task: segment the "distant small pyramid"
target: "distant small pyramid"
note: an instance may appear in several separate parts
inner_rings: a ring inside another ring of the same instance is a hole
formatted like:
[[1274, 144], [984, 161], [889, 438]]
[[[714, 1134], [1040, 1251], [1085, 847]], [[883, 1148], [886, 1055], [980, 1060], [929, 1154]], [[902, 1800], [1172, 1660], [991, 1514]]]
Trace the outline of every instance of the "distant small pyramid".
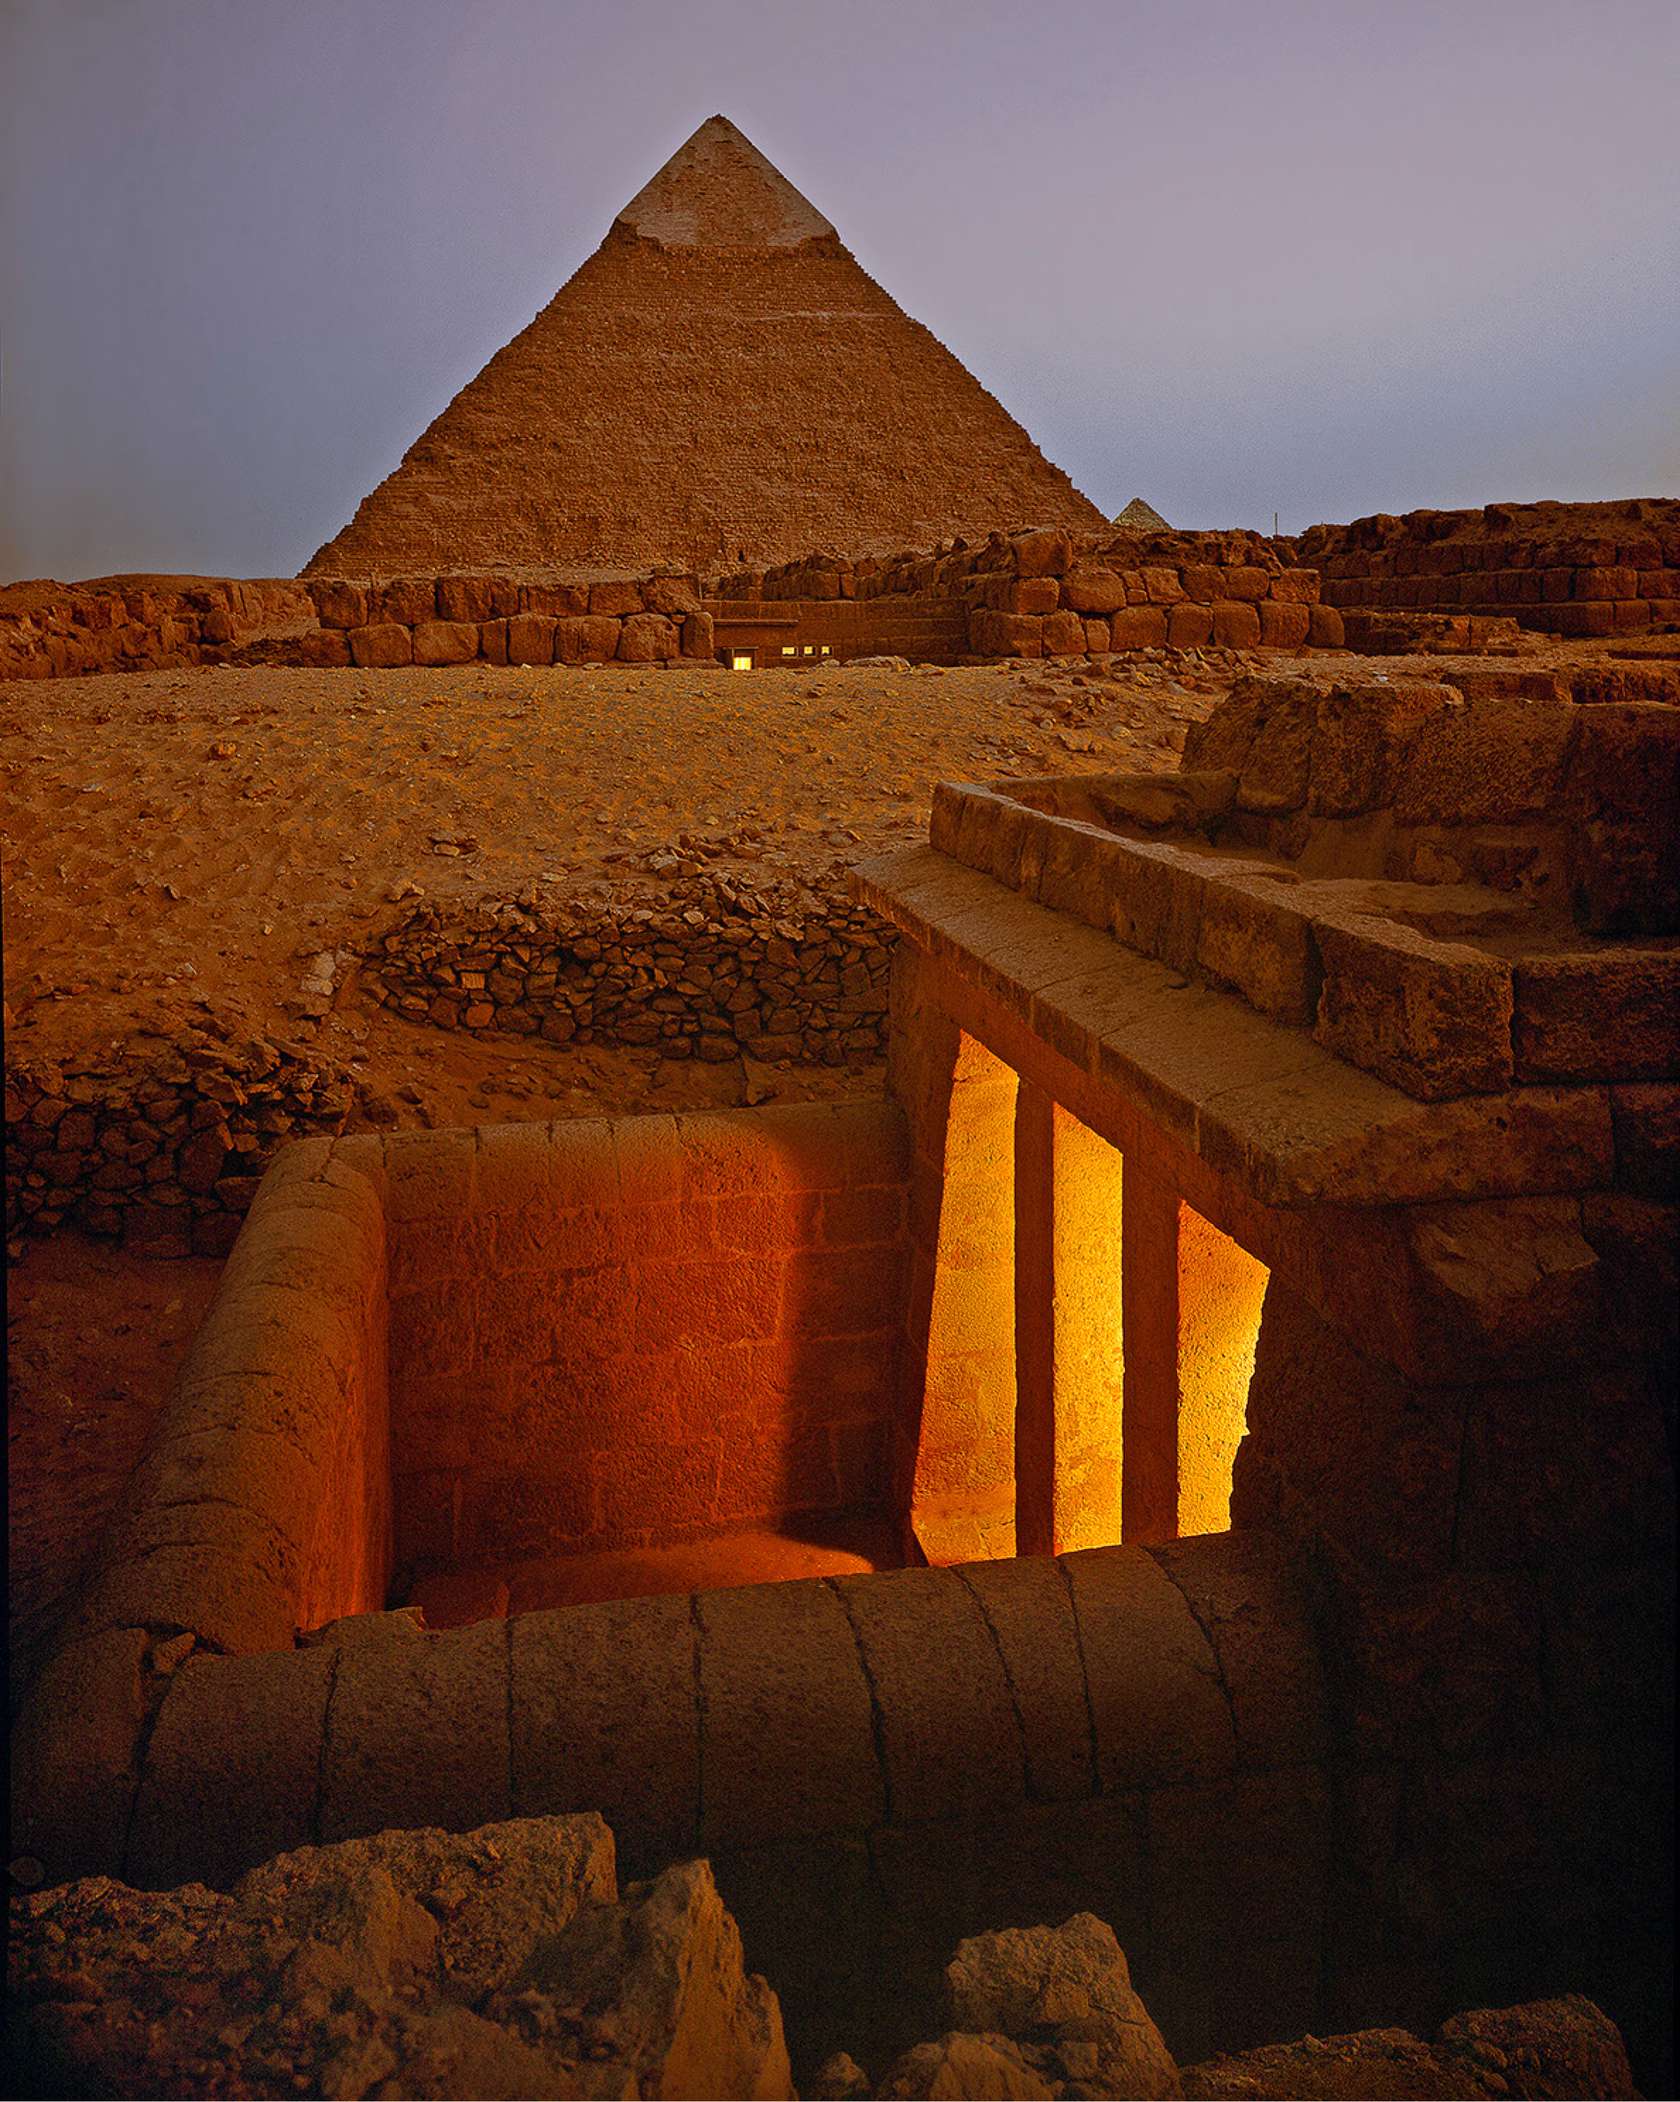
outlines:
[[861, 270], [830, 224], [725, 117], [704, 122], [617, 216], [605, 240], [531, 323], [462, 390], [310, 564], [307, 573], [359, 575], [462, 569], [638, 570], [671, 563], [702, 571], [784, 562], [822, 546], [849, 558], [1042, 522], [1076, 531], [1100, 531], [1103, 517], [966, 369]]
[[1127, 531], [1148, 532], [1172, 530], [1162, 516], [1141, 497], [1134, 497], [1113, 520], [1114, 526]]

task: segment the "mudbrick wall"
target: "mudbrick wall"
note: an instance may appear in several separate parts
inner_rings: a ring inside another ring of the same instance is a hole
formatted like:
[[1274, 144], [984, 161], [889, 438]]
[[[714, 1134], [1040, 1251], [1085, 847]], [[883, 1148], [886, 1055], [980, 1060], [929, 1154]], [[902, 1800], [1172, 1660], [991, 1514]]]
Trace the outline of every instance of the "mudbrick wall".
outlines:
[[1636, 634], [1680, 624], [1680, 499], [1634, 499], [1593, 504], [1495, 504], [1479, 510], [1372, 515], [1342, 526], [1316, 525], [1295, 542], [1300, 558], [1322, 572], [1324, 600], [1334, 607], [1508, 616], [1524, 627], [1578, 638]]

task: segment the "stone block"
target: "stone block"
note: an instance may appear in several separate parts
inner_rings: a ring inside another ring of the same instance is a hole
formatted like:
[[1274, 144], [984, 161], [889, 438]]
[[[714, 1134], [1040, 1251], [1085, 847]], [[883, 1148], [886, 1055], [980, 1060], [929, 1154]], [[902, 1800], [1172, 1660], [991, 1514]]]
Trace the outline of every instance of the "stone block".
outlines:
[[872, 1729], [870, 1693], [847, 1614], [826, 1583], [795, 1581], [700, 1594], [692, 1602], [699, 1641], [698, 1687], [705, 1720], [705, 1785], [698, 1844], [709, 1853], [765, 1841], [802, 1839], [835, 1832], [866, 1833], [883, 1815], [884, 1783]]
[[1059, 611], [1045, 616], [1041, 630], [1041, 644], [1044, 657], [1082, 655], [1086, 648], [1085, 624], [1078, 615], [1065, 611]]
[[1339, 649], [1345, 647], [1345, 628], [1340, 610], [1335, 605], [1314, 603], [1309, 608], [1309, 646]]
[[515, 1616], [506, 1626], [512, 1661], [513, 1805], [520, 1816], [597, 1808], [615, 1832], [624, 1874], [635, 1875], [698, 1847], [699, 1793], [698, 1632], [687, 1596], [651, 1596]]
[[497, 605], [493, 610], [499, 613], [521, 613], [559, 618], [585, 615], [589, 610], [589, 587], [583, 584], [526, 582], [517, 587], [517, 605]]
[[470, 661], [478, 655], [479, 631], [478, 626], [450, 621], [431, 621], [415, 625], [413, 637], [413, 661], [418, 665], [434, 666], [455, 664]]
[[481, 623], [480, 632], [480, 651], [484, 661], [504, 666], [507, 662], [507, 622], [504, 617]]
[[1037, 1803], [1082, 1801], [1097, 1794], [1096, 1750], [1086, 1703], [1085, 1675], [1067, 1581], [1056, 1563], [1045, 1556], [1012, 1561], [976, 1562], [960, 1566], [955, 1573], [973, 1594], [996, 1644], [1013, 1693], [1017, 1721], [1023, 1737], [1028, 1796]]
[[1196, 962], [1210, 977], [1237, 990], [1260, 1011], [1297, 1026], [1311, 1026], [1317, 1012], [1322, 977], [1310, 912], [1291, 894], [1296, 886], [1261, 875], [1237, 876], [1207, 882], [1197, 938]]
[[1576, 712], [1578, 727], [1563, 793], [1569, 821], [1570, 890], [1577, 923], [1594, 934], [1627, 934], [1680, 932], [1680, 709], [1655, 703], [1600, 705]]
[[1179, 1589], [1211, 1642], [1231, 1708], [1239, 1763], [1244, 1768], [1267, 1769], [1321, 1761], [1329, 1751], [1329, 1717], [1311, 1605], [1302, 1577], [1280, 1542], [1265, 1533], [1226, 1532], [1159, 1545], [1148, 1550]]
[[338, 1651], [325, 1644], [232, 1658], [200, 1653], [176, 1669], [148, 1745], [125, 1872], [141, 1888], [168, 1888], [194, 1880], [224, 1889], [247, 1870], [313, 1838], [327, 1703]]
[[1680, 950], [1620, 949], [1522, 959], [1515, 965], [1513, 1035], [1517, 1080], [1656, 1080], [1680, 1076]]
[[1498, 1092], [1512, 1084], [1512, 975], [1508, 963], [1464, 944], [1436, 941], [1398, 923], [1366, 916], [1325, 914], [1314, 919], [1314, 932], [1324, 971], [1315, 1036], [1330, 1049], [1421, 1100], [1442, 1100], [1465, 1094]]
[[507, 660], [510, 665], [546, 665], [554, 662], [556, 623], [550, 617], [526, 614], [513, 617], [507, 621]]
[[1509, 824], [1550, 814], [1558, 803], [1566, 754], [1578, 717], [1572, 706], [1491, 699], [1437, 712], [1419, 725], [1400, 768], [1395, 797], [1396, 820], [1405, 825], [1492, 823]]
[[1193, 1777], [1229, 1774], [1237, 1760], [1231, 1710], [1221, 1685], [1216, 1657], [1180, 1589], [1141, 1547], [1083, 1550], [1059, 1558], [1070, 1590], [1083, 1656], [1102, 1790], [1159, 1788]]
[[408, 665], [413, 661], [412, 631], [406, 626], [386, 621], [349, 630], [349, 644], [352, 662], [359, 668], [387, 668]]
[[699, 659], [711, 659], [715, 652], [714, 626], [713, 615], [703, 610], [697, 610], [683, 616], [681, 650], [684, 657]]
[[639, 584], [631, 580], [609, 580], [590, 584], [588, 611], [591, 616], [609, 616], [618, 618], [644, 611], [643, 593]]
[[1142, 604], [1117, 611], [1110, 621], [1110, 647], [1117, 651], [1136, 648], [1163, 647], [1166, 641], [1166, 621], [1161, 607]]
[[650, 663], [674, 660], [680, 653], [679, 633], [674, 622], [658, 612], [633, 613], [623, 622], [617, 649], [618, 660], [630, 663]]
[[1042, 616], [1056, 611], [1061, 602], [1061, 588], [1055, 576], [1044, 575], [1003, 580], [998, 610], [1008, 613], [1031, 616]]
[[1307, 645], [1311, 628], [1311, 608], [1306, 604], [1286, 603], [1269, 597], [1259, 607], [1261, 642], [1266, 647], [1297, 649]]
[[1061, 585], [1061, 599], [1065, 606], [1078, 613], [1107, 617], [1128, 604], [1125, 582], [1115, 571], [1098, 565], [1079, 563], [1070, 569]]
[[1680, 1085], [1634, 1085], [1610, 1089], [1615, 1151], [1615, 1177], [1617, 1186], [1652, 1198], [1680, 1197]]
[[436, 588], [438, 618], [447, 623], [482, 624], [493, 619], [504, 618], [521, 610], [519, 588], [512, 580], [497, 577], [455, 574], [438, 577]]
[[1072, 542], [1064, 531], [1033, 529], [1012, 535], [1011, 545], [1016, 573], [1019, 577], [1059, 576], [1066, 572], [1072, 559]]
[[337, 630], [353, 629], [366, 625], [368, 620], [368, 599], [365, 587], [343, 580], [311, 580], [307, 587], [321, 626]]
[[1212, 608], [1182, 601], [1169, 606], [1167, 628], [1167, 646], [1176, 649], [1187, 649], [1207, 646], [1214, 638], [1214, 618]]
[[1141, 569], [1141, 577], [1144, 593], [1151, 604], [1170, 606], [1183, 602], [1186, 595], [1180, 571], [1175, 568], [1152, 566]]
[[411, 627], [437, 617], [436, 578], [401, 578], [370, 587], [370, 620], [375, 623], [393, 623]]
[[578, 623], [580, 661], [610, 661], [616, 656], [621, 624], [616, 615], [598, 613], [592, 608], [591, 613]]
[[[1213, 642], [1220, 647], [1234, 649], [1250, 649], [1258, 647], [1263, 640], [1262, 623], [1256, 604], [1243, 600], [1229, 599], [1215, 602], [1211, 608]], [[1235, 569], [1221, 573], [1227, 582], [1243, 573]]]
[[509, 1644], [506, 1624], [498, 1620], [435, 1636], [395, 1624], [395, 1615], [369, 1639], [340, 1648], [332, 1688], [320, 1777], [319, 1835], [324, 1842], [370, 1834], [394, 1827], [435, 1826], [459, 1832], [509, 1815]]
[[13, 1855], [35, 1857], [51, 1882], [88, 1874], [121, 1875], [130, 1810], [138, 1782], [146, 1707], [142, 1677], [149, 1644], [144, 1628], [113, 1628], [57, 1649], [38, 1673], [11, 1740], [11, 1842]]
[[1116, 939], [1140, 954], [1155, 958], [1182, 972], [1194, 968], [1202, 915], [1209, 886], [1208, 864], [1205, 858], [1164, 843], [1124, 842], [1105, 860], [1110, 900], [1110, 927]]
[[1321, 688], [1305, 681], [1266, 680], [1236, 689], [1225, 709], [1217, 711], [1196, 742], [1195, 765], [1234, 768], [1239, 774], [1237, 809], [1261, 815], [1286, 815], [1305, 807], [1308, 799], [1313, 746], [1322, 698]]
[[894, 1822], [983, 1816], [1024, 1801], [1025, 1757], [1009, 1685], [975, 1596], [950, 1569], [914, 1569], [831, 1581], [855, 1633], [876, 1706], [887, 1789], [887, 1820]]
[[1407, 680], [1374, 682], [1351, 687], [1337, 686], [1320, 700], [1311, 732], [1309, 808], [1315, 815], [1349, 817], [1381, 808], [1394, 802], [1401, 770], [1412, 740], [1433, 716], [1461, 710], [1456, 688], [1441, 683]]
[[[1247, 1431], [1233, 1464], [1232, 1527], [1267, 1527], [1303, 1545], [1321, 1536], [1382, 1567], [1442, 1570], [1451, 1556], [1463, 1439], [1465, 1392], [1410, 1382], [1378, 1353], [1364, 1354], [1274, 1273], [1268, 1286], [1247, 1403]], [[1359, 1230], [1356, 1220], [1337, 1239], [1340, 1248]]]

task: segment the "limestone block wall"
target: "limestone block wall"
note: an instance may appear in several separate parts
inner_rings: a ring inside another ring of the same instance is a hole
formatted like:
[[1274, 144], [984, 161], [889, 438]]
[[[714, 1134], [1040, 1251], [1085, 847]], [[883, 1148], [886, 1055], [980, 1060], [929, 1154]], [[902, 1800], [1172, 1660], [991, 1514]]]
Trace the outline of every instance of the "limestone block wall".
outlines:
[[721, 580], [721, 595], [768, 604], [798, 602], [801, 625], [820, 621], [819, 607], [863, 607], [844, 621], [863, 635], [887, 632], [888, 607], [942, 603], [960, 609], [966, 636], [965, 654], [977, 657], [1063, 657], [1149, 647], [1340, 647], [1344, 639], [1340, 613], [1321, 603], [1318, 573], [1298, 562], [1293, 544], [1248, 533], [1089, 534], [1036, 530], [944, 545], [938, 551], [843, 562], [817, 555], [766, 572], [746, 571]]
[[1633, 635], [1680, 624], [1680, 500], [1634, 499], [1592, 504], [1494, 504], [1475, 510], [1368, 516], [1344, 526], [1316, 525], [1296, 542], [1300, 558], [1322, 571], [1324, 601], [1334, 607], [1507, 616], [1525, 628], [1578, 637]]
[[195, 664], [220, 659], [228, 650], [266, 635], [294, 636], [315, 623], [314, 607], [302, 585], [283, 579], [238, 580], [133, 575], [73, 585], [39, 582], [0, 587], [0, 679], [32, 679]]
[[469, 1032], [535, 1035], [557, 1044], [605, 1042], [657, 1047], [664, 1056], [723, 1062], [745, 1051], [761, 1058], [795, 1058], [837, 1066], [865, 1062], [881, 1055], [891, 950], [891, 933], [843, 892], [714, 875], [678, 880], [666, 889], [618, 887], [610, 895], [576, 897], [552, 908], [486, 898], [464, 910], [427, 903], [387, 936], [361, 981], [369, 997], [416, 1021]]
[[479, 659], [495, 664], [540, 665], [614, 661], [644, 664], [714, 656], [711, 617], [703, 607], [692, 575], [675, 574], [578, 582], [524, 580], [502, 575], [449, 574], [367, 582], [310, 577], [306, 589], [321, 622], [316, 661], [370, 667], [455, 664]]
[[567, 1551], [651, 1545], [802, 1512], [884, 1509], [888, 1494], [884, 1453], [897, 1371], [906, 1180], [902, 1120], [894, 1105], [868, 1101], [391, 1135], [383, 1141], [393, 1239], [391, 1306], [392, 1459], [399, 1563], [405, 1573]]

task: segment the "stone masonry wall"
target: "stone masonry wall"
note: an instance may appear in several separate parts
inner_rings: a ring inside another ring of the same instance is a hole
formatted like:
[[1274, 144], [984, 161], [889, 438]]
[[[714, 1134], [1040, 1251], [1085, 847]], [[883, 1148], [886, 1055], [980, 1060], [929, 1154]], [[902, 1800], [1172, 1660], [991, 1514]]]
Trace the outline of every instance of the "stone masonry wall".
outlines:
[[[647, 1115], [388, 1137], [382, 1148], [390, 1188], [392, 1458], [399, 1576], [576, 1551], [646, 1547], [797, 1513], [881, 1509], [886, 1501], [885, 1446], [897, 1361], [905, 1205], [904, 1126], [896, 1106], [878, 1100], [702, 1114]], [[382, 1142], [342, 1141], [347, 1160]]]
[[305, 588], [288, 580], [237, 580], [154, 576], [113, 577], [72, 586], [48, 581], [0, 588], [0, 679], [34, 679], [218, 662], [231, 650], [263, 636], [294, 636], [315, 623], [314, 609]]
[[551, 907], [485, 900], [466, 911], [427, 903], [383, 940], [383, 956], [363, 978], [370, 996], [403, 1015], [442, 1027], [540, 1036], [551, 1043], [609, 1042], [658, 1047], [664, 1055], [722, 1062], [745, 1051], [763, 1058], [795, 1058], [837, 1066], [881, 1056], [892, 939], [878, 918], [839, 892], [816, 894], [792, 884], [755, 887], [725, 875], [680, 880], [666, 893], [621, 892]]
[[578, 582], [521, 581], [507, 576], [457, 574], [369, 583], [311, 578], [307, 587], [324, 631], [319, 644], [321, 660], [362, 667], [453, 664], [480, 659], [493, 664], [537, 665], [611, 661], [640, 664], [713, 657], [712, 627], [692, 576], [678, 574]]
[[1374, 514], [1344, 526], [1316, 525], [1296, 542], [1300, 559], [1316, 564], [1323, 576], [1323, 598], [1333, 607], [1509, 616], [1525, 628], [1574, 637], [1629, 635], [1680, 625], [1680, 500], [1634, 499], [1594, 504], [1494, 504], [1479, 510]]
[[848, 601], [872, 607], [903, 597], [961, 607], [967, 630], [967, 655], [986, 658], [1075, 656], [1150, 647], [1341, 647], [1344, 637], [1339, 613], [1321, 604], [1318, 574], [1298, 563], [1292, 543], [1248, 533], [1081, 534], [1039, 528], [972, 544], [958, 540], [935, 551], [845, 562], [817, 554], [767, 572], [745, 571], [721, 580], [723, 597], [768, 602], [800, 601], [807, 616], [819, 602]]

